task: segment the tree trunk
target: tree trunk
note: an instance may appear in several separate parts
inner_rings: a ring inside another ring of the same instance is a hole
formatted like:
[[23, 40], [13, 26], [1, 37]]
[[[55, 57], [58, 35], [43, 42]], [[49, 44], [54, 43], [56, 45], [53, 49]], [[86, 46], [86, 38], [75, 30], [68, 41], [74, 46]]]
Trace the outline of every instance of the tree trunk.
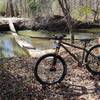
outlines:
[[12, 0], [8, 0], [7, 3], [6, 12], [6, 16], [9, 17], [9, 16], [13, 17], [14, 15], [14, 11], [13, 7]]
[[66, 25], [68, 28], [68, 30], [71, 36], [71, 43], [74, 43], [74, 35], [72, 33], [72, 18], [70, 14], [70, 8], [68, 4], [67, 0], [58, 0], [59, 4], [62, 9], [66, 23]]

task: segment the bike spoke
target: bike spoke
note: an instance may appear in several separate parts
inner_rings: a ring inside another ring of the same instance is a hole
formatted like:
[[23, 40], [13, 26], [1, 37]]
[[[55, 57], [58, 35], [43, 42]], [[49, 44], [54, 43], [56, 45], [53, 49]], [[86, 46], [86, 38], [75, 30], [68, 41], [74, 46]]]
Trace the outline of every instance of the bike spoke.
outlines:
[[[55, 66], [52, 66], [53, 61], [53, 57], [51, 58], [52, 57], [48, 58], [45, 59], [41, 62], [39, 67], [40, 67], [38, 70], [38, 74], [39, 76], [43, 81], [51, 83], [58, 80], [62, 75], [63, 71], [62, 63], [58, 60], [60, 59], [57, 59]], [[50, 71], [50, 67], [51, 68], [54, 67], [56, 68], [56, 71]]]
[[94, 72], [98, 72], [96, 73], [100, 72], [100, 58], [98, 50], [100, 49], [100, 47], [96, 47], [92, 49], [88, 56], [88, 66], [90, 69], [91, 70]]

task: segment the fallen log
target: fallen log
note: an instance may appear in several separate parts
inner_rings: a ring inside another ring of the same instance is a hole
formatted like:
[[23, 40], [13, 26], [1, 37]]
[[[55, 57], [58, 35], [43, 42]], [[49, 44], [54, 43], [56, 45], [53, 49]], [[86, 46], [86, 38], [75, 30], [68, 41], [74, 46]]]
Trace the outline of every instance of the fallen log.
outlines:
[[30, 26], [32, 26], [32, 19], [24, 18], [1, 18], [0, 21], [0, 31], [10, 31], [9, 24], [8, 20], [12, 20], [13, 23], [16, 30], [22, 30], [31, 28], [32, 29]]
[[[7, 19], [11, 19], [13, 20], [13, 24], [14, 24], [16, 30], [27, 30], [25, 29], [32, 30], [43, 30], [59, 32], [67, 32], [68, 30], [67, 26], [66, 28], [66, 23], [64, 19], [64, 17], [56, 16], [52, 16], [54, 17], [40, 17], [31, 19], [25, 18], [1, 18], [0, 21], [0, 31], [10, 31], [9, 26], [7, 20]], [[75, 20], [73, 20], [72, 29], [74, 30], [83, 29], [96, 28], [100, 28], [100, 23], [90, 22], [83, 22]]]
[[10, 31], [9, 25], [7, 24], [0, 24], [0, 31]]

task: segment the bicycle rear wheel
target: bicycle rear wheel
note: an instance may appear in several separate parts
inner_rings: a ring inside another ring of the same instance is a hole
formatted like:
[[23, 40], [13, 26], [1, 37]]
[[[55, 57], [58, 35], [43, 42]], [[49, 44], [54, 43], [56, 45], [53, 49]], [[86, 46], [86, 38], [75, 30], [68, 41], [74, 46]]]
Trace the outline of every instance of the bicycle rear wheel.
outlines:
[[60, 55], [52, 54], [47, 54], [39, 58], [37, 62], [35, 67], [34, 72], [35, 77], [37, 80], [38, 81], [42, 84], [46, 84], [51, 85], [58, 83], [60, 83], [64, 78], [66, 74], [67, 70], [67, 66], [65, 62], [62, 57], [58, 56]]
[[100, 75], [100, 45], [96, 45], [90, 49], [86, 56], [86, 60], [85, 60], [87, 63], [86, 67], [90, 73], [92, 73], [94, 75]]

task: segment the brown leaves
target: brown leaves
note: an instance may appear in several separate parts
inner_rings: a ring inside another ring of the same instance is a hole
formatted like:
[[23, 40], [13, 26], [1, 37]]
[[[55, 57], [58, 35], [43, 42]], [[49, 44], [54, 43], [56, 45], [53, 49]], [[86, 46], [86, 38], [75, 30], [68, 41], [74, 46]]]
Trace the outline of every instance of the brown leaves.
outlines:
[[[99, 91], [98, 93], [100, 85], [96, 83], [100, 82], [94, 78], [95, 79], [91, 79], [90, 76], [90, 75], [86, 69], [78, 67], [75, 62], [70, 62], [73, 64], [69, 64], [68, 68], [68, 72], [65, 78], [62, 83], [54, 85], [55, 86], [44, 86], [44, 89], [41, 84], [38, 83], [34, 77], [34, 74], [32, 69], [34, 69], [34, 66], [37, 60], [32, 58], [22, 57], [15, 57], [17, 58], [6, 59], [2, 59], [3, 62], [2, 67], [0, 65], [0, 96], [1, 100], [6, 100], [4, 99], [11, 100], [93, 100], [99, 100]], [[66, 56], [66, 61], [68, 61], [67, 58]], [[70, 59], [69, 56], [68, 59]]]

